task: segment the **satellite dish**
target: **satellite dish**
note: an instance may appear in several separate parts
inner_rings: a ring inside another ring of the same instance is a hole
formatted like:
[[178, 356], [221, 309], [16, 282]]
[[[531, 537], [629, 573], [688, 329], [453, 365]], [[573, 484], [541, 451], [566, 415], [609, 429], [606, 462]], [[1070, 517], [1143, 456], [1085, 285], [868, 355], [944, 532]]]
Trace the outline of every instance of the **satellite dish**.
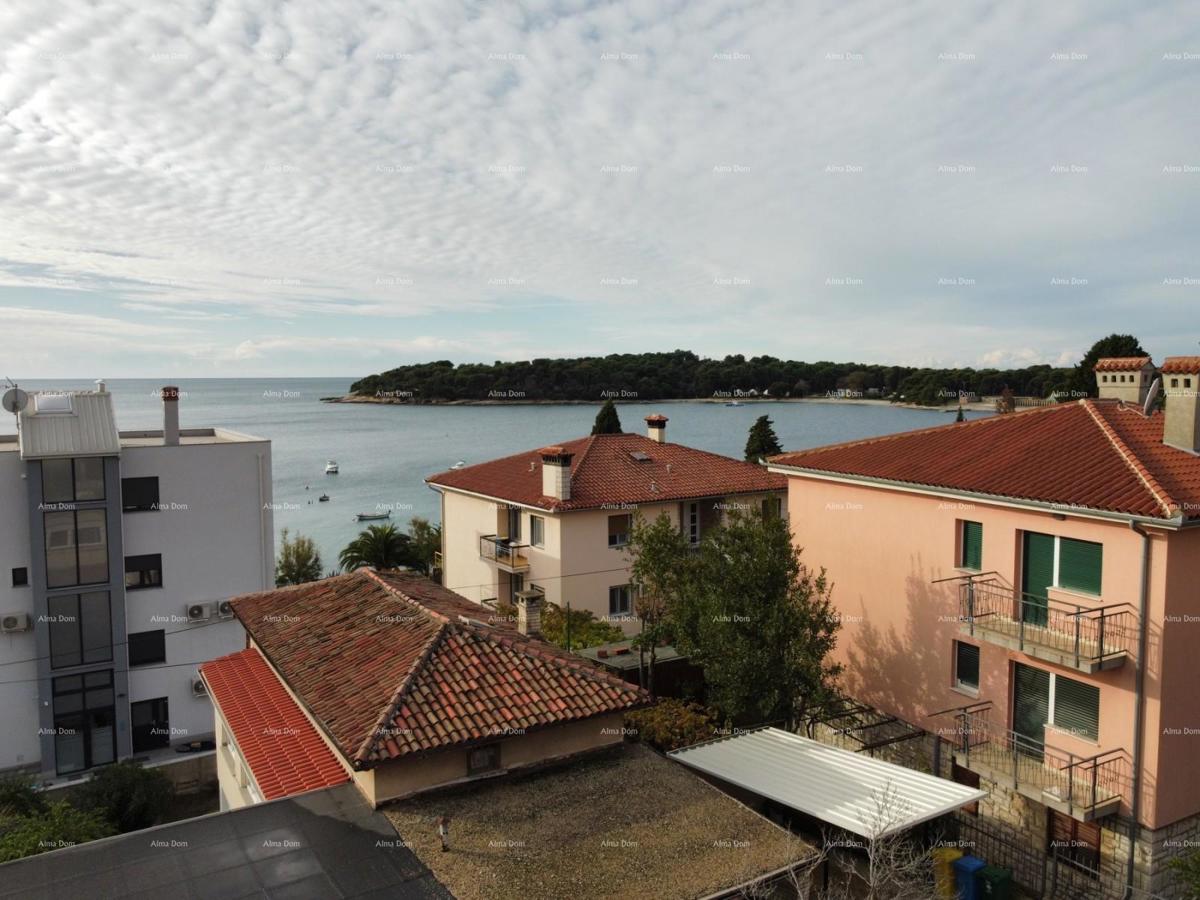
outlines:
[[28, 404], [28, 394], [24, 391], [15, 387], [6, 392], [3, 397], [2, 402], [3, 409], [8, 412], [13, 414], [17, 414], [24, 410]]
[[1143, 409], [1144, 415], [1149, 416], [1158, 398], [1161, 388], [1161, 378], [1155, 378], [1148, 390], [1147, 397]]

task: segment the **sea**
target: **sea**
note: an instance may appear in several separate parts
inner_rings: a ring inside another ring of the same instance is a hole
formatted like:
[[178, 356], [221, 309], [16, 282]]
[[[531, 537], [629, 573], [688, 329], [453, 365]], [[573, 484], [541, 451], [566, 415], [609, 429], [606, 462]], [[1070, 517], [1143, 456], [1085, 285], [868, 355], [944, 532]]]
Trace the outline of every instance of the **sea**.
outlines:
[[[276, 527], [313, 538], [327, 569], [335, 567], [338, 553], [362, 528], [355, 514], [390, 510], [391, 521], [404, 528], [414, 515], [438, 521], [438, 497], [423, 480], [461, 461], [470, 464], [588, 435], [599, 404], [425, 405], [418, 406], [322, 403], [320, 398], [345, 395], [358, 376], [341, 378], [109, 379], [120, 430], [160, 429], [163, 421], [159, 387], [171, 383], [181, 388], [180, 419], [182, 428], [220, 427], [271, 439]], [[643, 417], [655, 411], [669, 416], [669, 440], [741, 459], [749, 428], [759, 415], [768, 414], [784, 449], [795, 450], [951, 422], [949, 412], [873, 405], [751, 401], [731, 407], [719, 402], [618, 403], [626, 431], [644, 431]], [[25, 390], [95, 389], [90, 379], [21, 380]], [[337, 460], [339, 475], [323, 474], [327, 459]], [[0, 420], [0, 433], [11, 433], [15, 427]], [[316, 501], [321, 493], [329, 494], [329, 503]], [[972, 419], [986, 414], [969, 412]]]

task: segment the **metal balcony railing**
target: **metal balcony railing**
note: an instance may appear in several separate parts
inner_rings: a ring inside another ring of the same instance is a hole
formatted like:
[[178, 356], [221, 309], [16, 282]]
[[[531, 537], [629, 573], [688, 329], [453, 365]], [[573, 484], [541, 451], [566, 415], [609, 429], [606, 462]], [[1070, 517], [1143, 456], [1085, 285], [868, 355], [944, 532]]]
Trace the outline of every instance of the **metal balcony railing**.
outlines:
[[517, 542], [512, 542], [507, 538], [496, 535], [486, 535], [480, 537], [480, 557], [493, 562], [509, 571], [519, 571], [528, 569], [530, 565], [529, 560], [523, 552], [530, 545]]
[[937, 716], [953, 716], [954, 728], [948, 732], [941, 728], [938, 735], [950, 748], [957, 764], [992, 780], [1008, 784], [1022, 794], [1059, 810], [1082, 821], [1090, 821], [1117, 811], [1130, 794], [1132, 781], [1129, 757], [1124, 749], [1110, 750], [1086, 757], [1056, 748], [999, 726], [990, 721], [991, 703], [986, 702], [933, 714]]

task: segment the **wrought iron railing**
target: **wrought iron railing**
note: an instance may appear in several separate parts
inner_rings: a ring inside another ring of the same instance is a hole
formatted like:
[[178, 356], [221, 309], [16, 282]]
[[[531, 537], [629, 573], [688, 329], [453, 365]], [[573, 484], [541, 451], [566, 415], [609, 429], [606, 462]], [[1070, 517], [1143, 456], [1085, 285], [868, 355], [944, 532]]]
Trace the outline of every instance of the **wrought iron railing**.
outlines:
[[507, 538], [496, 535], [485, 535], [480, 537], [480, 557], [497, 563], [512, 569], [529, 568], [529, 561], [523, 552], [530, 545], [511, 541]]

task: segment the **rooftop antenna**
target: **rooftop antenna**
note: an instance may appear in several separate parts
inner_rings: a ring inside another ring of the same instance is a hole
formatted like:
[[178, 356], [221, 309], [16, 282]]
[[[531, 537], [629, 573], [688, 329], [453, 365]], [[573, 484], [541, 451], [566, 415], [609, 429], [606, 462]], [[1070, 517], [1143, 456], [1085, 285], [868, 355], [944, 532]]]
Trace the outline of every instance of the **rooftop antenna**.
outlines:
[[1161, 388], [1161, 377], [1156, 377], [1148, 390], [1147, 397], [1143, 407], [1143, 414], [1147, 417], [1151, 415], [1152, 410], [1158, 398]]
[[4, 410], [14, 415], [17, 421], [18, 431], [20, 426], [19, 413], [27, 407], [29, 398], [28, 394], [17, 386], [11, 379], [4, 379], [9, 386], [0, 403]]

